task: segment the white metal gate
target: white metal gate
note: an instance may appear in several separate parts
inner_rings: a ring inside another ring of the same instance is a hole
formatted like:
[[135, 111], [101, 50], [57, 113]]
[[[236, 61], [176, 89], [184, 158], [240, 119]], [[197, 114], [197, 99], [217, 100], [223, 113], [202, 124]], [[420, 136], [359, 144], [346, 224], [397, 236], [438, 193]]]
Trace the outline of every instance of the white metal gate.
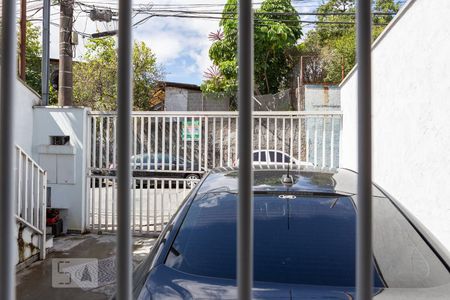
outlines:
[[[235, 166], [238, 159], [238, 112], [132, 112], [132, 151], [131, 164], [133, 172], [133, 182], [131, 186], [132, 200], [132, 228], [135, 233], [159, 233], [195, 183], [209, 170], [216, 167]], [[255, 150], [275, 150], [283, 152], [298, 160], [311, 163], [316, 166], [326, 168], [338, 167], [342, 117], [341, 112], [255, 112], [253, 118], [253, 146]], [[116, 168], [118, 163], [116, 155], [116, 112], [91, 112], [89, 119], [88, 178], [89, 218], [91, 229], [101, 231], [115, 231], [117, 224]]]

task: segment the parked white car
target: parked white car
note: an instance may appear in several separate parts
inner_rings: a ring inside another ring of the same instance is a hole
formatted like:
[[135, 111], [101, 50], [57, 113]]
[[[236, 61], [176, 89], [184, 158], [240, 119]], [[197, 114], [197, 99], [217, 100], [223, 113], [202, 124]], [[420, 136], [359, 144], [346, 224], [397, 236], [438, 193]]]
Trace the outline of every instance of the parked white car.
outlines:
[[[257, 150], [253, 151], [253, 165], [284, 165], [289, 164], [303, 166], [313, 166], [313, 164], [309, 162], [301, 161], [293, 157], [288, 154], [278, 150], [266, 149]], [[239, 159], [234, 162], [235, 167], [239, 164]]]

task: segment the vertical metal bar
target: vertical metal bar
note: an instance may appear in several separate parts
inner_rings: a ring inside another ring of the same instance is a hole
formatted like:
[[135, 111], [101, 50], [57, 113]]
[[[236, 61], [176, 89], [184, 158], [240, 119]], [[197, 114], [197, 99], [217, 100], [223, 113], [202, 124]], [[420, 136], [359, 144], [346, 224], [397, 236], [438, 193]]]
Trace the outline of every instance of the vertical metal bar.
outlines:
[[90, 184], [91, 204], [90, 202], [91, 207], [90, 216], [91, 220], [91, 224], [90, 228], [93, 230], [95, 226], [95, 202], [96, 198], [95, 195], [95, 177], [91, 176], [90, 179]]
[[[261, 144], [262, 132], [262, 128], [261, 117], [259, 117], [258, 122], [258, 144], [259, 156], [261, 156]], [[268, 149], [267, 146], [266, 149]]]
[[150, 181], [147, 177], [146, 181], [147, 185], [147, 193], [146, 210], [146, 217], [147, 229], [147, 233], [150, 232], [150, 189]]
[[[34, 225], [34, 212], [35, 208], [34, 201], [35, 201], [34, 194], [34, 176], [35, 170], [34, 165], [32, 161], [30, 161], [31, 172], [30, 189], [30, 213], [29, 222]], [[28, 158], [27, 159], [28, 161]]]
[[142, 177], [140, 180], [140, 186], [139, 203], [139, 232], [142, 233], [143, 215], [143, 190], [144, 180]]
[[102, 209], [103, 193], [102, 189], [103, 181], [101, 176], [100, 175], [97, 179], [99, 183], [98, 190], [98, 231], [100, 232], [102, 229], [102, 220], [101, 218], [102, 214]]
[[0, 71], [0, 137], [0, 196], [0, 265], [1, 269], [0, 276], [0, 299], [10, 300], [15, 298], [15, 290], [14, 241], [14, 189], [13, 182], [14, 140], [14, 131], [13, 106], [16, 101], [15, 93], [14, 89], [17, 71], [16, 68], [16, 49], [17, 43], [15, 17], [16, 19], [16, 4], [14, 0], [2, 0], [2, 13], [0, 59], [1, 70]]
[[161, 182], [161, 232], [163, 231], [164, 227], [164, 207], [165, 193], [164, 188], [166, 180], [164, 179], [162, 179]]
[[127, 300], [132, 298], [131, 286], [132, 264], [131, 237], [129, 228], [130, 224], [130, 196], [131, 170], [130, 165], [131, 143], [131, 110], [132, 98], [131, 77], [132, 63], [131, 59], [132, 55], [132, 29], [131, 24], [132, 0], [119, 0], [118, 58], [118, 108], [117, 151], [119, 164], [117, 168], [118, 188], [118, 203], [117, 262], [117, 300]]
[[138, 182], [139, 178], [135, 177], [132, 176], [132, 196], [131, 200], [132, 218], [132, 230], [134, 233], [135, 229], [135, 225], [136, 218], [135, 220], [136, 213], [136, 209], [135, 205], [136, 199], [136, 186]]
[[[277, 141], [278, 135], [277, 128], [278, 124], [277, 120], [278, 120], [275, 116], [274, 118], [274, 150], [277, 150]], [[276, 161], [276, 152], [275, 154], [275, 163]]]
[[86, 156], [86, 168], [85, 185], [86, 183], [85, 195], [87, 202], [87, 204], [85, 208], [86, 221], [86, 228], [88, 228], [90, 221], [90, 209], [89, 211], [90, 206], [90, 202], [92, 202], [91, 193], [91, 184], [90, 186], [91, 178], [91, 170], [90, 172], [91, 164], [91, 158], [92, 154], [91, 150], [92, 144], [92, 118], [88, 113], [87, 124], [87, 143], [86, 147], [87, 151]]
[[104, 141], [103, 137], [104, 125], [104, 117], [100, 117], [100, 128], [99, 126], [100, 134], [100, 138], [99, 155], [99, 168], [103, 168], [103, 147]]
[[116, 140], [117, 134], [117, 116], [115, 116], [113, 120], [113, 135], [114, 139], [113, 146], [113, 168], [117, 168], [117, 158], [116, 160], [117, 152], [117, 138]]
[[300, 116], [297, 118], [298, 122], [297, 128], [298, 134], [298, 139], [297, 150], [298, 160], [301, 161], [302, 159], [302, 125], [301, 127], [302, 120], [302, 116]]
[[227, 141], [227, 166], [231, 166], [231, 157], [230, 159], [231, 153], [231, 119], [232, 118], [228, 117], [228, 124]]
[[[238, 140], [239, 142], [238, 133], [239, 124], [239, 120], [237, 117], [235, 118], [236, 122], [235, 129], [236, 127], [235, 138], [235, 159], [237, 162], [239, 150], [238, 146], [239, 144]], [[231, 165], [233, 162], [234, 161], [231, 161]], [[253, 149], [252, 150], [253, 152]]]
[[169, 194], [168, 192], [169, 200], [168, 216], [168, 220], [172, 219], [171, 218], [172, 202], [172, 190], [171, 192], [172, 185], [172, 181], [171, 179], [167, 180], [169, 181]]
[[133, 138], [133, 145], [132, 149], [133, 157], [133, 164], [132, 169], [136, 169], [137, 167], [137, 117], [132, 116], [133, 126], [133, 132], [132, 130]]
[[323, 169], [326, 165], [326, 158], [325, 154], [326, 150], [326, 117], [324, 116], [322, 116], [322, 167]]
[[[204, 131], [205, 133], [204, 137], [205, 141], [204, 150], [204, 169], [207, 170], [208, 168], [208, 151], [209, 133], [208, 125], [209, 121], [207, 115], [205, 118], [205, 129]], [[178, 182], [177, 183], [178, 185]]]
[[92, 117], [93, 129], [93, 133], [92, 152], [92, 167], [95, 168], [97, 167], [96, 153], [97, 149], [97, 119], [96, 117]]
[[21, 151], [19, 148], [17, 153], [18, 163], [18, 185], [18, 189], [16, 197], [17, 197], [17, 206], [16, 210], [18, 215], [20, 216], [22, 199], [21, 200], [22, 192], [21, 194], [22, 184], [22, 173], [23, 169], [22, 164], [22, 156]]
[[176, 171], [179, 171], [180, 158], [179, 154], [180, 155], [179, 149], [180, 145], [180, 119], [181, 118], [177, 117], [177, 127], [176, 144]]
[[220, 143], [219, 147], [220, 155], [220, 167], [223, 167], [223, 117], [221, 117], [220, 120]]
[[111, 180], [112, 180], [112, 189], [111, 202], [111, 206], [112, 214], [111, 218], [112, 227], [112, 231], [115, 231], [116, 229], [116, 216], [117, 218], [116, 205], [115, 193], [116, 187], [116, 178], [113, 177]]
[[158, 123], [159, 121], [158, 117], [155, 117], [155, 144], [154, 161], [154, 170], [158, 169], [157, 168], [158, 160], [158, 137], [159, 133], [158, 131], [159, 127]]
[[169, 170], [172, 170], [173, 158], [172, 151], [173, 145], [172, 147], [173, 133], [173, 118], [171, 117], [169, 117]]
[[305, 126], [306, 130], [305, 143], [305, 149], [306, 155], [305, 153], [306, 159], [306, 161], [309, 162], [310, 160], [310, 133], [309, 124], [312, 122], [309, 122], [311, 118], [309, 117], [305, 117]]
[[[37, 165], [36, 166], [37, 173], [36, 184], [36, 195], [37, 201], [36, 199], [37, 204], [35, 209], [36, 211], [36, 227], [40, 229], [41, 228], [43, 228], [40, 226], [43, 221], [43, 219], [41, 219], [41, 215], [39, 214], [42, 209], [41, 205], [41, 201], [40, 196], [41, 198], [41, 191], [40, 193], [41, 188], [40, 183], [40, 171]], [[43, 232], [45, 236], [45, 231], [43, 231]]]
[[28, 217], [28, 184], [29, 186], [28, 177], [28, 171], [29, 169], [28, 160], [25, 156], [25, 177], [24, 188], [25, 186], [24, 195], [24, 203], [23, 216], [20, 217], [24, 218], [26, 221]]
[[144, 117], [141, 117], [140, 120], [140, 139], [139, 137], [140, 146], [141, 164], [140, 162], [141, 168], [142, 171], [144, 168], [144, 161], [145, 157], [144, 152]]
[[50, 70], [49, 66], [50, 60], [50, 53], [49, 49], [50, 45], [50, 0], [43, 0], [43, 18], [42, 41], [42, 60], [41, 64], [42, 74], [41, 82], [42, 102], [44, 106], [47, 106], [49, 102], [49, 76]]
[[151, 142], [150, 144], [151, 138], [151, 117], [148, 117], [147, 120], [147, 168], [145, 169], [150, 170], [151, 160]]
[[[195, 120], [193, 116], [191, 119], [191, 160], [190, 158], [191, 164], [191, 171], [195, 170], [194, 169], [194, 160], [195, 162], [194, 155], [195, 144], [194, 133], [194, 124]], [[161, 229], [162, 231], [162, 226]]]
[[286, 122], [286, 119], [287, 118], [283, 117], [282, 122], [282, 153], [283, 151], [282, 162], [284, 165], [285, 161], [285, 157], [284, 153], [286, 153], [285, 148], [286, 127], [285, 129]]
[[366, 0], [357, 0], [357, 43], [358, 81], [358, 169], [359, 173], [358, 178], [358, 205], [357, 228], [357, 265], [356, 292], [358, 300], [372, 299], [372, 194], [372, 152], [371, 103], [371, 10], [372, 1]]
[[[270, 149], [270, 142], [269, 138], [270, 134], [270, 121], [269, 117], [267, 117], [266, 122], [266, 149]], [[269, 162], [269, 158], [267, 157], [266, 158]], [[267, 154], [268, 156], [268, 153]]]
[[165, 148], [166, 142], [166, 135], [165, 131], [166, 125], [166, 118], [164, 117], [162, 117], [162, 137], [161, 142], [162, 150], [161, 152], [162, 156], [161, 169], [164, 170], [165, 170], [166, 158], [166, 153], [165, 155], [166, 149]]
[[212, 152], [211, 150], [212, 156], [212, 168], [215, 168], [216, 166], [216, 154], [215, 150], [216, 146], [216, 117], [213, 117], [213, 121], [212, 138]]
[[46, 229], [46, 212], [47, 202], [46, 204], [47, 198], [47, 172], [44, 172], [43, 175], [42, 195], [41, 210], [41, 215], [42, 221], [40, 229], [41, 229], [44, 234], [42, 236], [41, 244], [40, 259], [43, 260], [46, 258], [46, 233], [45, 235]]
[[202, 137], [204, 137], [202, 134], [202, 117], [199, 117], [199, 132], [198, 149], [198, 170], [195, 171], [201, 171], [202, 159]]
[[154, 185], [153, 192], [153, 232], [156, 232], [157, 216], [157, 181], [155, 178], [153, 181], [153, 187]]
[[291, 158], [290, 164], [291, 162], [292, 164], [293, 152], [293, 147], [294, 147], [293, 143], [294, 139], [293, 132], [293, 125], [294, 123], [292, 115], [290, 118], [290, 135], [289, 150], [289, 154]]
[[[187, 124], [187, 117], [184, 117], [183, 126], [184, 133], [183, 135], [184, 143], [183, 160], [184, 160], [183, 167], [183, 171], [186, 171], [187, 167], [187, 131], [188, 131]], [[155, 225], [156, 227], [156, 224]]]
[[318, 151], [317, 146], [318, 140], [317, 123], [317, 117], [315, 117], [314, 120], [314, 149], [314, 164], [316, 167], [318, 163], [317, 160], [317, 153]]
[[109, 225], [108, 219], [109, 207], [109, 193], [110, 187], [108, 181], [109, 183], [109, 179], [107, 178], [105, 178], [105, 214], [105, 231], [108, 231]]
[[239, 7], [238, 16], [239, 20], [238, 31], [238, 62], [239, 67], [238, 80], [238, 90], [239, 126], [239, 146], [240, 160], [238, 186], [239, 194], [238, 198], [237, 255], [237, 269], [238, 299], [243, 300], [250, 300], [252, 296], [253, 272], [253, 184], [252, 156], [253, 142], [252, 136], [253, 120], [252, 114], [253, 108], [253, 103], [252, 99], [253, 93], [253, 19], [252, 0], [248, 1], [239, 1]]
[[331, 118], [331, 129], [330, 146], [330, 167], [333, 168], [334, 168], [334, 133], [334, 125], [335, 119], [333, 115]]
[[110, 161], [110, 125], [110, 119], [108, 116], [106, 119], [106, 158], [106, 163], [105, 168], [109, 168], [111, 162]]

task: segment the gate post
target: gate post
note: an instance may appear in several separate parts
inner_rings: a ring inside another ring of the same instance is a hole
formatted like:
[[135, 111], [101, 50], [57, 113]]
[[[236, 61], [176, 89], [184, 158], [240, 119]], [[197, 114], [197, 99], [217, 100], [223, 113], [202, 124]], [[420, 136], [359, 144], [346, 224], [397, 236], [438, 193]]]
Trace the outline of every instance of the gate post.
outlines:
[[39, 164], [47, 173], [49, 191], [50, 207], [59, 209], [63, 218], [65, 231], [76, 233], [84, 233], [86, 229], [86, 219], [87, 191], [89, 187], [85, 178], [87, 173], [86, 166], [88, 137], [88, 109], [81, 107], [35, 107], [33, 111], [33, 155]]

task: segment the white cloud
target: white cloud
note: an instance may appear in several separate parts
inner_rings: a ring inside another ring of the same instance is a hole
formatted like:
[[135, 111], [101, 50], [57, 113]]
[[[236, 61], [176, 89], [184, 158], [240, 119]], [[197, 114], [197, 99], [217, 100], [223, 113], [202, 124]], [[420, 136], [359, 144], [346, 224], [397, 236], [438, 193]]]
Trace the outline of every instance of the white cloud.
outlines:
[[[193, 78], [197, 78], [201, 77], [203, 73], [211, 64], [208, 55], [208, 51], [211, 43], [208, 39], [208, 33], [218, 30], [219, 24], [219, 20], [192, 19], [174, 18], [152, 18], [145, 23], [137, 27], [134, 32], [134, 38], [146, 42], [156, 55], [159, 63], [166, 67], [166, 71], [170, 73], [175, 64], [183, 61], [186, 65], [182, 67], [184, 71]], [[161, 7], [161, 5], [175, 5], [180, 6], [184, 5], [199, 4], [204, 6], [198, 6], [199, 10], [205, 9], [207, 10], [222, 11], [222, 5], [228, 0], [155, 0], [153, 3], [155, 9]], [[74, 27], [76, 30], [89, 33], [117, 29], [117, 22], [112, 22], [108, 24], [90, 21], [84, 13], [80, 13]], [[58, 28], [51, 25], [51, 57], [58, 57]], [[113, 9], [118, 6], [110, 4], [115, 2], [111, 0], [86, 0], [85, 3], [110, 5]], [[300, 12], [309, 12], [314, 9], [311, 5], [306, 6], [294, 1], [292, 2]], [[84, 52], [84, 40], [80, 37], [80, 43], [77, 47], [77, 58], [80, 58]], [[52, 7], [52, 22], [59, 23], [58, 6]], [[148, 0], [134, 0], [134, 5], [151, 5]], [[33, 18], [42, 18], [41, 14], [39, 13]], [[176, 72], [180, 72], [179, 65]], [[209, 5], [215, 5], [213, 8]], [[138, 17], [133, 20], [139, 20]]]

